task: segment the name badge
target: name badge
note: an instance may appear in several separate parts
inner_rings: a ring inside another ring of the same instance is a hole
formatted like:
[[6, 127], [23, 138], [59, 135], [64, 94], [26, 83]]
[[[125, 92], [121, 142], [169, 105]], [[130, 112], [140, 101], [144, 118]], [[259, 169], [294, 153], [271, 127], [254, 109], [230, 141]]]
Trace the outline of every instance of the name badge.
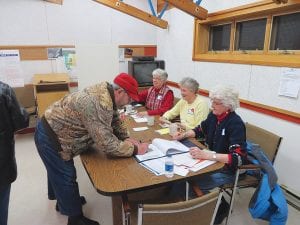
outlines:
[[188, 112], [187, 113], [191, 115], [194, 115], [194, 108], [188, 109]]
[[222, 129], [222, 134], [220, 135], [224, 136], [225, 134], [225, 128]]

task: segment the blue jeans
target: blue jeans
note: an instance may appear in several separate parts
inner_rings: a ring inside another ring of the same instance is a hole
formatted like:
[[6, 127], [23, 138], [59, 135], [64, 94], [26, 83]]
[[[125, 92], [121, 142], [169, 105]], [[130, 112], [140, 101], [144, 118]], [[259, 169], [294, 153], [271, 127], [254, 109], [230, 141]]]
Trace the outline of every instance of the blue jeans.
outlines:
[[65, 161], [61, 158], [47, 134], [41, 122], [39, 121], [36, 127], [35, 138], [35, 143], [39, 154], [45, 166], [47, 171], [48, 189], [48, 198], [51, 200], [57, 199], [58, 206], [61, 213], [68, 216], [77, 216], [82, 214], [82, 208], [79, 191], [78, 184], [76, 180], [76, 171], [73, 160]]
[[10, 194], [11, 184], [6, 185], [0, 186], [0, 225], [7, 225], [8, 212], [9, 200]]

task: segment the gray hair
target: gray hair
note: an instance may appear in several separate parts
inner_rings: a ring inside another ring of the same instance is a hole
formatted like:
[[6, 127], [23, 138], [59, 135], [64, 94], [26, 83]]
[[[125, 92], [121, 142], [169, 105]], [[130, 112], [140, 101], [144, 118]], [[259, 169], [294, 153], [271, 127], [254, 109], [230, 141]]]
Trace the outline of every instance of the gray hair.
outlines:
[[159, 76], [162, 81], [166, 81], [168, 77], [168, 74], [165, 70], [158, 68], [156, 69], [152, 72], [153, 77], [154, 76]]
[[238, 91], [232, 88], [233, 87], [218, 85], [211, 89], [209, 93], [209, 97], [212, 101], [212, 99], [217, 99], [221, 101], [224, 106], [229, 108], [231, 112], [232, 111], [235, 111], [239, 106], [239, 95]]
[[188, 89], [192, 92], [197, 93], [199, 89], [199, 84], [195, 79], [188, 77], [183, 78], [179, 83], [181, 87], [182, 86]]
[[121, 88], [120, 86], [114, 83], [112, 83], [113, 90], [117, 90]]

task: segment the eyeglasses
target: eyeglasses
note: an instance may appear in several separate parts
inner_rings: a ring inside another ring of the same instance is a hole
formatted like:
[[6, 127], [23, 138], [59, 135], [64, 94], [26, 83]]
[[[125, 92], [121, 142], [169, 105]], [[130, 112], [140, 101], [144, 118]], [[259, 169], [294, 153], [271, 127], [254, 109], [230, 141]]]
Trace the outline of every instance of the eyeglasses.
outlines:
[[218, 105], [216, 106], [220, 105], [224, 105], [223, 104], [220, 100], [210, 99], [211, 104], [214, 105]]

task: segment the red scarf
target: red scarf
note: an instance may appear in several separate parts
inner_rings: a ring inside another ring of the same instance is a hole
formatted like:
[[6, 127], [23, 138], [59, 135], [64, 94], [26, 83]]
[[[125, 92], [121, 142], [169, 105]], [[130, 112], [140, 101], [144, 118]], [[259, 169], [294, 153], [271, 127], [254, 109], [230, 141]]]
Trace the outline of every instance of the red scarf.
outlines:
[[230, 111], [227, 111], [217, 116], [217, 124], [220, 124], [230, 113]]

